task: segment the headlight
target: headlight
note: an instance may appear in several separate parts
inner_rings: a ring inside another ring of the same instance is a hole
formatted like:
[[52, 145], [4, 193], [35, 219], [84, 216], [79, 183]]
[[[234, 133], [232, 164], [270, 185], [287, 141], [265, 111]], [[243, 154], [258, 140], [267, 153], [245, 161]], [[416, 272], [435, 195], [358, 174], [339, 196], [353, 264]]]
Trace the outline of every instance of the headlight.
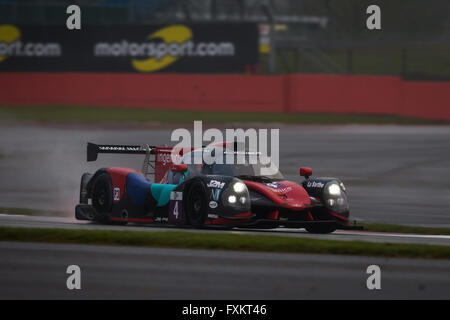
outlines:
[[341, 189], [339, 185], [335, 183], [333, 183], [328, 185], [328, 190], [329, 194], [335, 196], [339, 196], [341, 193]]
[[246, 185], [244, 183], [240, 182], [236, 182], [233, 186], [233, 190], [237, 193], [240, 193], [245, 191], [246, 189]]
[[228, 198], [228, 202], [233, 204], [236, 203], [236, 196], [234, 195], [230, 195]]
[[324, 198], [326, 207], [334, 212], [339, 213], [345, 212], [349, 210], [347, 196], [343, 184], [338, 181], [331, 181], [327, 183], [324, 189]]

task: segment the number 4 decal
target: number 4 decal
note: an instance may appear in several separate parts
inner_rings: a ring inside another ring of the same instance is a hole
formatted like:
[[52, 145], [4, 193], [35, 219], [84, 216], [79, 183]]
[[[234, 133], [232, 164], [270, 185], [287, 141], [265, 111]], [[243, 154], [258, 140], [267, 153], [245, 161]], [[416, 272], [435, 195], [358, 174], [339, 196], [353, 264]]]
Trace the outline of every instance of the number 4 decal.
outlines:
[[175, 216], [176, 220], [178, 220], [179, 211], [178, 210], [178, 205], [179, 201], [176, 201], [175, 204], [173, 211], [173, 215]]
[[174, 191], [170, 193], [169, 221], [179, 221], [183, 219], [182, 204], [182, 192]]

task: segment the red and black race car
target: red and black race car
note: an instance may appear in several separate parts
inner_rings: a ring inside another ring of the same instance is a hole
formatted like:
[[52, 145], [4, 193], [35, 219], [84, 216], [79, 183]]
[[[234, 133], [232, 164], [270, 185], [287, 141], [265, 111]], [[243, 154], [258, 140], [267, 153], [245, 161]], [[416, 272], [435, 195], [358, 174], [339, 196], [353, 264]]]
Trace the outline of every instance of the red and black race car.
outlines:
[[[313, 178], [311, 168], [300, 168], [300, 175], [306, 178], [300, 183], [287, 181], [275, 165], [264, 155], [256, 153], [256, 162], [249, 161], [251, 152], [238, 152], [235, 144], [224, 143], [222, 148], [214, 148], [222, 156], [242, 157], [233, 164], [227, 164], [215, 155], [216, 160], [194, 164], [194, 159], [203, 159], [204, 148], [192, 150], [181, 155], [176, 163], [172, 163], [172, 147], [116, 145], [98, 145], [88, 142], [87, 151], [87, 161], [95, 161], [99, 153], [136, 154], [146, 155], [142, 171], [125, 168], [101, 168], [94, 174], [86, 173], [82, 175], [80, 193], [80, 204], [75, 208], [76, 219], [112, 223], [125, 224], [129, 222], [186, 225], [199, 228], [204, 226], [228, 228], [236, 227], [253, 228], [269, 228], [284, 227], [303, 228], [312, 233], [329, 233], [339, 229], [357, 228], [348, 225], [349, 217], [349, 210], [346, 190], [342, 182], [335, 178]], [[270, 174], [261, 175], [262, 169], [271, 167]]]

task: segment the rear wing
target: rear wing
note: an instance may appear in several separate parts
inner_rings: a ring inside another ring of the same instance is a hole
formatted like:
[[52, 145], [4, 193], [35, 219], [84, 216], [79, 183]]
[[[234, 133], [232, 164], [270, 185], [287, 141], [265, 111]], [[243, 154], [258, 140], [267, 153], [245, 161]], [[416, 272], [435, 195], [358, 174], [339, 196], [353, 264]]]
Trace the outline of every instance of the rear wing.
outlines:
[[[173, 147], [163, 147], [153, 146], [145, 145], [147, 146], [133, 145], [99, 145], [92, 143], [87, 142], [87, 162], [96, 161], [99, 153], [122, 154], [142, 154], [144, 155], [148, 153], [151, 154], [156, 154], [157, 149], [166, 149], [172, 151]], [[232, 150], [237, 151], [237, 142], [222, 142], [220, 143], [213, 144], [213, 146], [221, 145], [228, 148], [231, 146]], [[181, 155], [183, 154], [182, 150], [181, 148], [179, 154]], [[202, 146], [203, 148], [206, 146]], [[193, 150], [194, 148], [190, 149]]]
[[87, 143], [87, 161], [89, 162], [97, 160], [99, 153], [120, 154], [141, 154], [145, 155], [149, 152], [151, 154], [155, 154], [156, 146], [150, 146], [128, 145], [99, 145], [92, 143]]
[[159, 146], [151, 146], [147, 145], [143, 146], [135, 145], [99, 145], [92, 143], [87, 143], [87, 162], [96, 161], [99, 153], [112, 154], [123, 154], [146, 155], [143, 164], [142, 171], [145, 176], [150, 175], [154, 175], [153, 180], [157, 183], [164, 182], [167, 171], [172, 163], [172, 159], [171, 155], [173, 147]]
[[[145, 176], [150, 175], [154, 175], [153, 181], [156, 183], [164, 183], [168, 169], [172, 163], [172, 153], [173, 147], [161, 146], [152, 146], [146, 145], [142, 146], [138, 145], [103, 145], [91, 143], [87, 143], [87, 162], [96, 161], [99, 153], [112, 154], [123, 154], [146, 155], [143, 164], [142, 171]], [[212, 145], [215, 146], [222, 146], [234, 150], [230, 152], [237, 152], [237, 142], [221, 142]], [[182, 157], [184, 149], [180, 148], [176, 155]], [[192, 147], [190, 151], [195, 150]], [[206, 148], [203, 145], [202, 148]]]

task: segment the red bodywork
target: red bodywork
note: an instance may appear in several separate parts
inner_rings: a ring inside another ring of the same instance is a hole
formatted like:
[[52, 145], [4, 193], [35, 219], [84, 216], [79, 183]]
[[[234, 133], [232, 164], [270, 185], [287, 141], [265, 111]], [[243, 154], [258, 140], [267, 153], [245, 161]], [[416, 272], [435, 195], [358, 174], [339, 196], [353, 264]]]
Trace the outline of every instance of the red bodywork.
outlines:
[[125, 188], [126, 178], [128, 173], [138, 173], [142, 174], [142, 172], [138, 170], [125, 168], [118, 168], [114, 167], [112, 168], [108, 168], [107, 171], [111, 177], [112, 181], [112, 184], [114, 189], [118, 188], [120, 196], [119, 199], [115, 198], [114, 197], [114, 202], [119, 202], [123, 195]]
[[247, 186], [249, 190], [252, 189], [258, 192], [266, 197], [270, 200], [282, 207], [288, 209], [296, 211], [304, 210], [311, 207], [311, 201], [309, 196], [305, 189], [301, 186], [293, 182], [287, 181], [280, 181], [269, 183], [263, 183], [245, 180], [244, 182]]

